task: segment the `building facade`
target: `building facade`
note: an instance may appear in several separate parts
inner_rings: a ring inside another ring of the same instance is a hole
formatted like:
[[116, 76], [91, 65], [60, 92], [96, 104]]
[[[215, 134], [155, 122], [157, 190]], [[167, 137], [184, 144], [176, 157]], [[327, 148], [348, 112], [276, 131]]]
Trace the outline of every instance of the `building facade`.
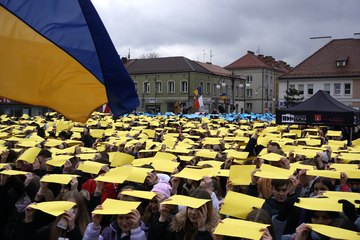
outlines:
[[325, 90], [333, 97], [344, 104], [359, 109], [360, 105], [360, 39], [334, 39], [325, 45], [286, 74], [280, 77], [279, 82], [279, 102], [284, 106], [286, 91], [291, 88], [297, 89], [305, 100], [309, 98], [319, 90]]
[[245, 112], [263, 113], [266, 112], [274, 113], [277, 107], [278, 93], [278, 78], [291, 69], [289, 65], [282, 61], [276, 61], [272, 56], [256, 55], [254, 52], [248, 51], [247, 54], [225, 67], [225, 68], [233, 73], [246, 79], [246, 83], [241, 90], [244, 96], [244, 106]]
[[204, 104], [204, 108], [197, 110], [209, 113], [216, 109], [222, 108], [226, 111], [240, 111], [240, 88], [234, 84], [242, 81], [239, 77], [233, 76], [231, 72], [218, 66], [208, 63], [203, 63], [190, 60], [184, 57], [167, 57], [163, 58], [137, 59], [125, 61], [125, 65], [135, 84], [140, 101], [140, 105], [137, 111], [154, 113], [161, 112], [161, 113], [173, 111], [175, 101], [182, 101], [184, 108], [188, 108], [193, 105], [194, 99], [194, 89], [201, 87], [202, 96]]

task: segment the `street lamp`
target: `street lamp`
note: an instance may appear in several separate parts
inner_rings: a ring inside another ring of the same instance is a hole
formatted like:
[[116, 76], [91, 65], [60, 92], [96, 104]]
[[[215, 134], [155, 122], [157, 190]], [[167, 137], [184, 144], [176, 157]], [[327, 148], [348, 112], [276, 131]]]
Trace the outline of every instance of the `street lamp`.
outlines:
[[[259, 89], [263, 89], [265, 90], [266, 98], [267, 108], [269, 112], [269, 97], [271, 97], [272, 102], [276, 101], [276, 100], [273, 96], [269, 95], [268, 88], [264, 87], [265, 86], [262, 86], [258, 87], [255, 91], [255, 95], [258, 95], [258, 91]], [[262, 106], [262, 110], [264, 113], [263, 99], [264, 101], [263, 96], [263, 94], [261, 100]]]

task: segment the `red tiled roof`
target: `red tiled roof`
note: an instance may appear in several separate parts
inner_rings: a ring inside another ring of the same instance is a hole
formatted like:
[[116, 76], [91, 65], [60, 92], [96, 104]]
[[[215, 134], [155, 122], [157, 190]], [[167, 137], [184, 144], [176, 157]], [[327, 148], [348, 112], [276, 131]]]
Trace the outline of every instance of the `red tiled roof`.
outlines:
[[255, 55], [251, 52], [248, 51], [248, 53], [234, 62], [223, 68], [229, 69], [233, 69], [250, 68], [269, 68], [269, 66], [262, 61]]
[[[280, 77], [281, 79], [296, 78], [308, 78], [331, 77], [343, 77], [360, 76], [360, 39], [337, 39], [331, 41], [316, 52], [310, 56], [286, 74]], [[340, 60], [347, 60], [345, 67], [337, 67], [335, 62]]]
[[250, 51], [248, 51], [248, 53], [239, 59], [225, 67], [225, 68], [230, 70], [233, 69], [255, 68], [265, 68], [274, 70], [280, 72], [284, 73], [288, 72], [291, 68], [286, 62], [282, 61], [276, 61], [273, 57], [269, 56], [257, 55]]
[[197, 61], [195, 62], [200, 65], [204, 68], [216, 75], [228, 77], [232, 75], [232, 72], [225, 69], [219, 66], [211, 64], [212, 63], [205, 63]]

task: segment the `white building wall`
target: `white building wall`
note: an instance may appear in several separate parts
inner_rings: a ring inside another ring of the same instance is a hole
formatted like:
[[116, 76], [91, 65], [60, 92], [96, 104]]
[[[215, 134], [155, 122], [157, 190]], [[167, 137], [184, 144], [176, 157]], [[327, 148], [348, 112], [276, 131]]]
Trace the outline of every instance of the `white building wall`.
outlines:
[[[360, 101], [357, 99], [353, 99], [353, 91], [354, 85], [352, 79], [344, 78], [338, 78], [334, 79], [331, 78], [327, 79], [306, 79], [284, 80], [279, 80], [279, 106], [285, 101], [284, 98], [287, 89], [293, 86], [298, 90], [302, 84], [304, 87], [304, 92], [303, 96], [305, 100], [309, 98], [319, 90], [326, 90], [325, 85], [330, 86], [330, 95], [339, 101], [346, 105], [351, 106], [353, 101]], [[351, 89], [350, 94], [345, 94], [345, 84], [350, 84]], [[340, 93], [338, 94], [335, 93], [335, 84], [340, 84]], [[313, 94], [308, 93], [309, 88], [312, 84], [313, 88]]]

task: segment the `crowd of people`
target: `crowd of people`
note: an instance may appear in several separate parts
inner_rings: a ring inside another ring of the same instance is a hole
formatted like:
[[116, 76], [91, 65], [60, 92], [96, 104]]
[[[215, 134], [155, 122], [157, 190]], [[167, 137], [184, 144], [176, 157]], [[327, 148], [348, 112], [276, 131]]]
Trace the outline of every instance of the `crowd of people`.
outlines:
[[94, 113], [86, 123], [71, 122], [57, 113], [49, 113], [45, 116], [30, 117], [26, 115], [18, 118], [5, 115], [0, 116], [0, 239], [9, 240], [23, 239], [118, 240], [225, 239], [294, 239], [298, 240], [315, 239], [360, 239], [360, 220], [359, 216], [360, 198], [360, 141], [354, 140], [349, 147], [341, 132], [322, 126], [276, 125], [274, 121], [262, 121], [254, 119], [238, 119], [230, 123], [220, 117], [189, 119], [178, 115], [166, 116], [130, 115], [118, 118], [103, 113]]

